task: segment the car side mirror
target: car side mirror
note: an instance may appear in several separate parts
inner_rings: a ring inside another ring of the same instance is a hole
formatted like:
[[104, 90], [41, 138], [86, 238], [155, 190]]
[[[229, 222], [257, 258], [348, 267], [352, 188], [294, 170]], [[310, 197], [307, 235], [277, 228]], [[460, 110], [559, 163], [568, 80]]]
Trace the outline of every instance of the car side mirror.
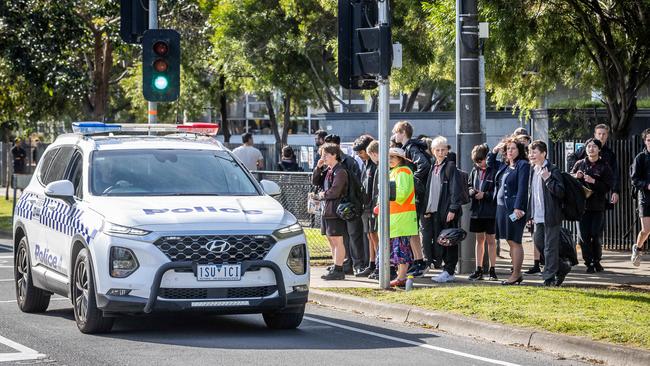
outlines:
[[266, 180], [261, 180], [260, 183], [265, 193], [271, 196], [276, 196], [281, 194], [281, 190], [279, 185], [276, 183], [272, 181]]
[[66, 202], [67, 204], [72, 205], [75, 203], [74, 194], [74, 187], [72, 182], [68, 180], [60, 180], [49, 183], [45, 188], [45, 195], [52, 198], [60, 199]]

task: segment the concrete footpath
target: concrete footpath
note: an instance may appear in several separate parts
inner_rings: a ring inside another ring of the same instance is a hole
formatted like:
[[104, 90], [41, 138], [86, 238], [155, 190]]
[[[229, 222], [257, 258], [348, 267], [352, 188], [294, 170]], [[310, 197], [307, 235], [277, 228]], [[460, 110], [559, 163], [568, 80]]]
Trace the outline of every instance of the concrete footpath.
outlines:
[[[380, 302], [358, 297], [319, 290], [319, 288], [348, 287], [379, 288], [377, 281], [349, 276], [343, 281], [324, 281], [319, 277], [326, 272], [326, 267], [311, 267], [310, 300], [316, 303], [380, 318], [399, 323], [410, 323], [430, 327], [454, 334], [475, 337], [502, 344], [524, 346], [553, 353], [562, 357], [582, 359], [610, 365], [650, 365], [650, 351], [593, 341], [584, 337], [563, 335], [478, 320], [464, 316], [425, 310], [417, 307]], [[650, 255], [646, 255], [640, 267], [631, 266], [629, 253], [604, 251], [602, 264], [606, 271], [587, 275], [586, 268], [582, 263], [574, 267], [563, 286], [611, 288], [609, 289], [633, 289], [637, 291], [650, 291]], [[508, 277], [510, 265], [507, 244], [497, 261], [497, 274], [501, 280]], [[430, 279], [438, 274], [440, 270], [430, 270], [424, 277], [415, 279], [415, 288], [443, 286], [454, 286], [454, 284], [436, 284]], [[532, 263], [532, 244], [529, 240], [524, 243], [526, 255], [524, 269], [529, 268]], [[542, 283], [540, 274], [525, 276], [524, 285], [538, 285]], [[477, 284], [466, 279], [469, 274], [457, 275], [455, 285]], [[479, 281], [478, 284], [493, 285], [500, 285], [500, 281]]]

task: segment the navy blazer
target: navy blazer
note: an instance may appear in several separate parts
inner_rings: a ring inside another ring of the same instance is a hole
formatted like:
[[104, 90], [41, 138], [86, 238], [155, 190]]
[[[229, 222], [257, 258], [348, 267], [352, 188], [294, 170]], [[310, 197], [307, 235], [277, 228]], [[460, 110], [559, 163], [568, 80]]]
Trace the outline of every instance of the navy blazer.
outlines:
[[[504, 199], [506, 208], [508, 212], [513, 212], [515, 208], [526, 212], [527, 208], [528, 195], [530, 171], [530, 163], [526, 160], [520, 159], [516, 162], [514, 170], [505, 178], [505, 194]], [[508, 165], [502, 162], [497, 162], [498, 170], [495, 179], [495, 188], [494, 199], [496, 199], [501, 182], [501, 177], [507, 168], [508, 170]]]

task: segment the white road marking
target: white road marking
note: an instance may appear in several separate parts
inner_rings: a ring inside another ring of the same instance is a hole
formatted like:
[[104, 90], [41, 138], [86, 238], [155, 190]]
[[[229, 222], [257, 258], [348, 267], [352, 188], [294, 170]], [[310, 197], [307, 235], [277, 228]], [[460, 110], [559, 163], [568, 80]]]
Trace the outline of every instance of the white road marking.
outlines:
[[0, 265], [0, 268], [14, 268], [14, 266], [12, 265]]
[[0, 279], [0, 282], [12, 282], [15, 280], [13, 279]]
[[507, 366], [520, 366], [520, 365], [504, 361], [496, 360], [480, 356], [470, 354], [450, 349], [435, 346], [420, 342], [413, 341], [406, 339], [391, 336], [375, 332], [352, 327], [327, 321], [322, 320], [309, 317], [304, 317], [304, 319], [315, 322], [351, 331], [365, 334], [393, 341], [437, 351], [486, 362], [493, 364]]
[[[51, 298], [50, 301], [57, 301], [68, 300], [70, 299], [62, 297], [58, 297], [56, 298]], [[14, 303], [16, 302], [15, 298], [14, 300], [0, 300], [0, 303]]]
[[0, 343], [20, 352], [14, 353], [0, 353], [0, 362], [16, 361], [27, 360], [32, 360], [46, 357], [46, 355], [38, 353], [38, 352], [30, 348], [1, 336], [0, 337]]
[[0, 259], [12, 259], [14, 258], [13, 255], [0, 255]]

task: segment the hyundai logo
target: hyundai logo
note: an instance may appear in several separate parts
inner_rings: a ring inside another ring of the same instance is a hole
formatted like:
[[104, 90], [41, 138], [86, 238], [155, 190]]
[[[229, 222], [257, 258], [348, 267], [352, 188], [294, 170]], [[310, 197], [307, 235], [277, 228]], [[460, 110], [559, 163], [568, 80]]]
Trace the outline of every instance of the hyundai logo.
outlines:
[[208, 250], [212, 252], [217, 253], [225, 252], [229, 250], [231, 246], [227, 241], [221, 240], [213, 240], [208, 242], [207, 243], [206, 245]]

